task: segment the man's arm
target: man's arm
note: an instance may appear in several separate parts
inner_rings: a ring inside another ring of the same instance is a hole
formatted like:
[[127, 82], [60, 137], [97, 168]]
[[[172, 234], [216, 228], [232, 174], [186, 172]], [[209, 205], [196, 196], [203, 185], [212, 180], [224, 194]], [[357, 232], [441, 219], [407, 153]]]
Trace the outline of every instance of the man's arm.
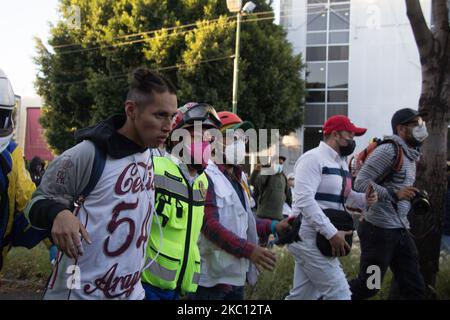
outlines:
[[62, 155], [53, 161], [44, 175], [40, 185], [33, 195], [32, 199], [28, 205], [25, 211], [31, 224], [37, 228], [51, 231], [52, 238], [56, 246], [69, 257], [76, 258], [83, 254], [81, 243], [82, 238], [89, 244], [91, 243], [85, 228], [78, 218], [72, 214], [73, 203], [81, 193], [88, 183], [91, 173], [95, 156], [95, 148], [92, 142], [85, 141], [63, 153]]
[[78, 196], [86, 186], [89, 180], [93, 164], [95, 153], [94, 145], [91, 142], [85, 141], [66, 151], [60, 156], [53, 160], [46, 171], [43, 177], [40, 185], [33, 194], [32, 200], [28, 204], [25, 211], [30, 222], [33, 226], [42, 229], [51, 229], [54, 219], [61, 211], [66, 210], [72, 211], [74, 202]]
[[358, 174], [355, 181], [355, 190], [365, 193], [369, 187], [370, 184], [372, 184], [381, 201], [393, 201], [394, 199], [392, 191], [375, 182], [377, 179], [390, 170], [395, 159], [395, 148], [390, 142], [377, 147], [366, 160]]
[[[209, 183], [205, 203], [204, 218], [201, 233], [209, 240], [228, 253], [238, 258], [246, 258], [248, 259], [258, 266], [270, 271], [275, 267], [275, 257], [273, 253], [266, 249], [255, 245], [245, 239], [240, 238], [234, 233], [226, 228], [220, 223], [219, 214], [216, 202], [213, 182], [208, 177]], [[260, 228], [264, 228], [261, 224]]]
[[213, 182], [208, 177], [209, 183], [205, 203], [204, 218], [201, 233], [209, 240], [228, 253], [238, 258], [244, 257], [248, 259], [250, 258], [251, 254], [255, 247], [256, 246], [244, 239], [240, 238], [234, 233], [223, 226], [220, 222], [219, 217], [219, 213], [216, 201]]

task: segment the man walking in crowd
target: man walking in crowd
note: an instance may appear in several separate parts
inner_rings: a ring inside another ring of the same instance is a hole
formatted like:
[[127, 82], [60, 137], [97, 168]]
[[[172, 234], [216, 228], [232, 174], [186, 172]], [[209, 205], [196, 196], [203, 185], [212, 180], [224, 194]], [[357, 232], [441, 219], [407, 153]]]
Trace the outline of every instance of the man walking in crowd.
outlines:
[[274, 157], [272, 161], [273, 174], [267, 175], [260, 174], [256, 177], [254, 193], [254, 196], [257, 203], [257, 216], [261, 218], [271, 219], [279, 221], [283, 219], [283, 206], [286, 202], [290, 207], [292, 203], [292, 197], [286, 176], [283, 172], [283, 165], [286, 159], [284, 156]]
[[[213, 128], [218, 130], [222, 124], [213, 106], [203, 103], [189, 103], [179, 109], [173, 125], [173, 131], [168, 140], [169, 153], [164, 157], [154, 157], [156, 197], [155, 205], [157, 216], [155, 215], [150, 234], [150, 238], [147, 248], [147, 259], [155, 260], [142, 275], [142, 281], [148, 300], [174, 300], [185, 294], [196, 292], [200, 275], [200, 255], [197, 243], [203, 222], [205, 203], [215, 207], [214, 198], [214, 190], [204, 171], [210, 158], [212, 137], [207, 130]], [[172, 137], [182, 129], [187, 130], [182, 142], [174, 142]], [[174, 150], [180, 145], [184, 146], [183, 154], [179, 154]], [[197, 124], [201, 124], [200, 130], [195, 131]], [[184, 154], [185, 150], [189, 155]]]
[[225, 157], [225, 164], [217, 164], [220, 157], [216, 157], [216, 163], [210, 162], [206, 171], [213, 184], [217, 206], [206, 205], [202, 233], [199, 242], [201, 257], [201, 271], [199, 287], [193, 298], [203, 300], [244, 300], [244, 288], [246, 281], [253, 285], [257, 279], [257, 272], [256, 267], [271, 271], [275, 265], [275, 255], [267, 249], [258, 246], [258, 236], [266, 238], [272, 233], [285, 231], [289, 226], [286, 221], [281, 222], [268, 220], [256, 219], [251, 211], [250, 198], [250, 191], [246, 176], [239, 166], [245, 160], [246, 146], [246, 137], [244, 131], [254, 127], [250, 122], [244, 122], [236, 115], [230, 112], [220, 112], [219, 115], [222, 122], [223, 142], [223, 153]]
[[14, 129], [13, 116], [13, 112], [16, 102], [14, 93], [11, 85], [5, 73], [0, 68], [0, 271], [4, 264], [7, 254], [12, 246], [22, 246], [31, 248], [40, 242], [46, 235], [46, 233], [30, 227], [23, 213], [25, 207], [35, 189], [35, 185], [31, 179], [29, 174], [25, 167], [22, 151], [12, 139]]
[[[397, 111], [393, 116], [391, 122], [393, 135], [385, 138], [392, 141], [392, 143], [385, 143], [377, 147], [368, 158], [359, 172], [355, 182], [355, 190], [366, 191], [371, 184], [379, 195], [380, 201], [365, 213], [364, 220], [360, 223], [358, 231], [361, 247], [360, 271], [358, 277], [350, 282], [353, 299], [366, 299], [375, 295], [379, 289], [369, 289], [367, 285], [367, 279], [370, 275], [367, 271], [369, 266], [377, 265], [380, 269], [382, 278], [389, 266], [390, 267], [402, 298], [411, 299], [424, 299], [425, 285], [419, 269], [417, 248], [409, 232], [409, 223], [407, 216], [411, 208], [411, 201], [415, 196], [418, 190], [413, 187], [416, 175], [416, 164], [420, 156], [418, 149], [428, 135], [424, 121], [416, 110], [405, 108]], [[402, 164], [399, 171], [392, 170], [399, 151], [402, 155]]]
[[[45, 293], [45, 299], [143, 299], [145, 295], [140, 279], [145, 260], [145, 251], [152, 217], [154, 200], [153, 169], [150, 148], [155, 148], [166, 140], [170, 132], [172, 120], [177, 110], [177, 101], [175, 89], [168, 81], [144, 68], [140, 68], [134, 71], [127, 97], [124, 115], [116, 115], [94, 126], [78, 131], [75, 136], [78, 144], [65, 152], [51, 163], [27, 208], [29, 219], [33, 226], [51, 231], [54, 242], [60, 251]], [[68, 285], [71, 279], [74, 285]]]
[[[299, 234], [301, 240], [288, 246], [295, 259], [295, 266], [293, 287], [286, 299], [291, 300], [302, 299], [349, 300], [351, 296], [347, 280], [337, 257], [345, 254], [345, 251], [350, 249], [345, 239], [345, 235], [351, 235], [353, 231], [341, 231], [336, 229], [324, 212], [325, 209], [333, 209], [343, 211], [339, 213], [345, 214], [344, 203], [354, 207], [363, 208], [368, 204], [373, 204], [376, 200], [376, 193], [367, 196], [363, 193], [356, 193], [351, 188], [351, 180], [347, 164], [346, 157], [353, 153], [355, 146], [354, 136], [360, 136], [365, 133], [366, 129], [356, 127], [346, 116], [339, 115], [328, 118], [323, 127], [324, 139], [319, 146], [303, 154], [296, 163], [295, 172], [294, 202], [292, 209], [295, 216], [300, 214], [302, 218]], [[333, 257], [324, 256], [318, 248], [316, 243], [317, 231], [329, 241], [333, 253]]]

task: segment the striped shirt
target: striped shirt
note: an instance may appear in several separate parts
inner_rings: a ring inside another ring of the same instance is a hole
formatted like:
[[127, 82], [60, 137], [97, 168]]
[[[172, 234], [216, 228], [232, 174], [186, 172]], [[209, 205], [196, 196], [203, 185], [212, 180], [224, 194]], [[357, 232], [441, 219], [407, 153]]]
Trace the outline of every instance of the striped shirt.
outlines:
[[332, 238], [338, 231], [323, 212], [324, 209], [332, 209], [343, 210], [343, 206], [341, 198], [341, 194], [343, 187], [343, 174], [345, 178], [344, 199], [347, 205], [356, 208], [364, 208], [366, 204], [365, 194], [353, 191], [351, 187], [351, 179], [345, 157], [341, 157], [334, 149], [324, 142], [321, 142], [319, 146], [307, 152], [300, 157], [295, 166], [295, 181], [292, 210], [294, 215], [302, 214], [302, 222], [299, 233], [302, 239], [310, 238], [314, 239], [318, 231], [328, 239]]
[[378, 202], [370, 208], [365, 215], [365, 219], [369, 222], [381, 228], [391, 229], [396, 228], [409, 228], [409, 223], [407, 216], [410, 209], [410, 202], [406, 200], [397, 202], [397, 211], [393, 205], [394, 199], [391, 195], [404, 187], [409, 187], [414, 185], [416, 174], [416, 162], [420, 157], [420, 153], [416, 150], [410, 147], [398, 136], [390, 136], [384, 138], [394, 140], [402, 147], [404, 155], [402, 168], [397, 172], [380, 184], [375, 184], [375, 181], [387, 171], [391, 169], [395, 159], [395, 146], [390, 143], [384, 144], [376, 148], [367, 159], [359, 172], [355, 182], [355, 189], [359, 191], [366, 191], [371, 182], [378, 194]]

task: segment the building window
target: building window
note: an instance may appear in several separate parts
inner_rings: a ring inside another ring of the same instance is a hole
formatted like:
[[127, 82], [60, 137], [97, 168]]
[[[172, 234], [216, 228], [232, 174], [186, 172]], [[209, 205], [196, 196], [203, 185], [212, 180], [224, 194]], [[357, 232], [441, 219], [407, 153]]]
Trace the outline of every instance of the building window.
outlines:
[[323, 135], [321, 127], [306, 127], [304, 130], [304, 144], [303, 148], [305, 152], [314, 148], [318, 146], [319, 144], [323, 139]]
[[327, 87], [330, 88], [347, 88], [348, 86], [348, 62], [340, 62], [336, 63], [328, 63], [328, 80]]
[[328, 9], [324, 6], [317, 6], [308, 11], [307, 26], [308, 31], [326, 31], [327, 29]]
[[348, 60], [349, 58], [349, 46], [330, 46], [329, 49], [328, 56], [328, 60]]
[[308, 47], [306, 51], [306, 60], [309, 61], [325, 61], [326, 59], [326, 47]]
[[325, 91], [316, 91], [308, 90], [306, 98], [306, 102], [311, 103], [324, 103], [325, 101]]
[[328, 102], [348, 102], [348, 92], [347, 90], [343, 91], [330, 91], [332, 90], [328, 91]]
[[329, 1], [327, 0], [308, 0], [308, 4], [318, 4], [323, 3], [321, 4], [326, 3]]
[[338, 31], [339, 32], [330, 32], [329, 35], [329, 44], [344, 44], [348, 45], [349, 41], [349, 32], [347, 31], [342, 32]]
[[307, 36], [307, 45], [326, 45], [327, 41], [327, 33], [325, 32], [321, 32], [317, 33], [308, 33]]
[[348, 105], [346, 104], [328, 104], [327, 107], [327, 113], [326, 117], [328, 118], [334, 115], [348, 115]]
[[304, 115], [304, 152], [317, 146], [322, 137], [320, 128], [328, 117], [338, 114], [348, 115], [349, 42], [350, 12], [350, 0], [308, 0], [307, 12], [306, 61], [307, 66], [306, 75], [306, 86], [307, 90], [306, 105]]
[[332, 30], [348, 30], [349, 28], [350, 16], [350, 8], [349, 4], [345, 4], [347, 5], [334, 5], [330, 7], [330, 24], [329, 29]]
[[309, 88], [314, 89], [321, 88], [325, 88], [326, 80], [326, 63], [308, 63], [307, 67], [306, 82], [306, 87]]

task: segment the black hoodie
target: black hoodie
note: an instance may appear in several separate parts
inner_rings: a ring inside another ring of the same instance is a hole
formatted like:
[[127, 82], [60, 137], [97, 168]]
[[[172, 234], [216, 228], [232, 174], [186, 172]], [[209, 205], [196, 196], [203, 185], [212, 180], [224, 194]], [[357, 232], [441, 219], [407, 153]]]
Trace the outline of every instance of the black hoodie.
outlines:
[[126, 119], [125, 115], [117, 114], [93, 126], [84, 128], [76, 131], [75, 136], [76, 143], [80, 143], [84, 140], [89, 140], [91, 141], [113, 158], [120, 159], [136, 153], [140, 153], [145, 152], [148, 148], [139, 146], [138, 144], [117, 132], [125, 123]]

